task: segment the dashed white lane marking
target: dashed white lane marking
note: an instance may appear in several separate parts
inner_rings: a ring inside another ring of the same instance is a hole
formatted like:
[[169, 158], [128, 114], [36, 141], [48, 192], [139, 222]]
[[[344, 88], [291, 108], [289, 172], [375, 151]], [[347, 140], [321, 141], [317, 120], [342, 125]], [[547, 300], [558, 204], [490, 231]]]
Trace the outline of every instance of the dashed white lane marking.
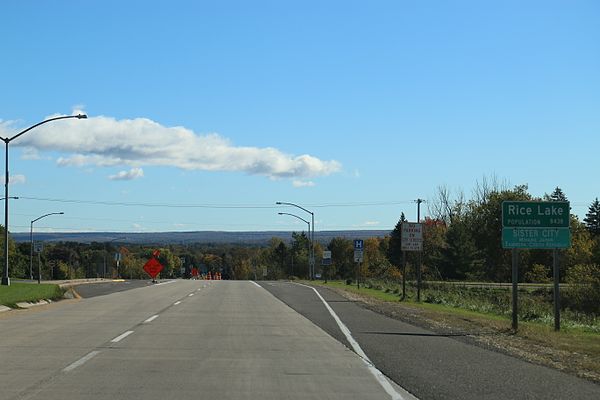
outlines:
[[252, 283], [257, 286], [257, 287], [262, 288], [260, 285], [253, 281], [249, 281]]
[[354, 350], [360, 357], [364, 361], [372, 375], [373, 375], [383, 388], [393, 400], [405, 400], [405, 398], [399, 393], [394, 388], [383, 373], [377, 369], [357, 342], [353, 337], [349, 329], [340, 319], [334, 311], [317, 290], [313, 287], [301, 284], [297, 284], [313, 290], [329, 312], [336, 322], [338, 326]]
[[112, 343], [116, 343], [120, 341], [135, 332], [133, 331], [128, 331], [124, 333], [111, 340]]
[[144, 321], [144, 323], [149, 323], [153, 321], [158, 318], [159, 315], [155, 315], [151, 317]]
[[192, 294], [188, 294], [188, 297], [190, 297], [194, 296], [194, 293], [190, 293]]
[[82, 365], [101, 352], [99, 351], [93, 351], [76, 361], [71, 364], [63, 369], [63, 372], [69, 372]]
[[181, 301], [178, 301], [174, 303], [174, 305], [178, 305], [181, 304]]

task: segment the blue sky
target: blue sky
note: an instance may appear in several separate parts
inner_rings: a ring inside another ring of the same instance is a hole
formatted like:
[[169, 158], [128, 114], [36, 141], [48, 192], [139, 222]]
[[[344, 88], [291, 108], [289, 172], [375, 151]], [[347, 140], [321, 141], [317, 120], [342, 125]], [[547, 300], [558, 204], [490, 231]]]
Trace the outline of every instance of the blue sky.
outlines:
[[600, 197], [600, 4], [596, 1], [238, 1], [4, 1], [0, 15], [0, 136], [9, 136], [48, 117], [84, 111], [90, 119], [47, 123], [10, 143], [11, 194], [22, 198], [11, 201], [9, 226], [11, 231], [28, 231], [30, 220], [49, 212], [66, 212], [37, 222], [36, 230], [72, 231], [273, 230], [304, 229], [304, 222], [276, 215], [278, 210], [306, 217], [301, 210], [276, 208], [275, 201], [293, 202], [315, 211], [316, 230], [359, 229], [392, 229], [403, 210], [410, 220], [416, 219], [415, 198], [433, 199], [440, 184], [469, 197], [477, 181], [493, 176], [512, 185], [528, 184], [532, 194], [540, 196], [560, 186], [571, 200], [573, 211], [583, 217], [594, 197]]

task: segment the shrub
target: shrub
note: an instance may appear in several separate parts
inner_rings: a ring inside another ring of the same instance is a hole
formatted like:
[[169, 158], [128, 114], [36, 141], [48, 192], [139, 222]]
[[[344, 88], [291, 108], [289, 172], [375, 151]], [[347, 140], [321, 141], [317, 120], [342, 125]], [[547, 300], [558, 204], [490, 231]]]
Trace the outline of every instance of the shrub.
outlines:
[[535, 283], [550, 283], [551, 279], [548, 277], [549, 269], [545, 265], [541, 264], [533, 264], [530, 270], [524, 274], [524, 278], [526, 282]]
[[345, 283], [347, 284], [345, 285], [351, 285], [353, 284], [353, 280], [351, 279], [346, 279]]
[[563, 297], [564, 305], [576, 311], [580, 311], [597, 315], [600, 315], [600, 266], [595, 264], [579, 264], [570, 268], [566, 274], [566, 282], [570, 285], [565, 292]]

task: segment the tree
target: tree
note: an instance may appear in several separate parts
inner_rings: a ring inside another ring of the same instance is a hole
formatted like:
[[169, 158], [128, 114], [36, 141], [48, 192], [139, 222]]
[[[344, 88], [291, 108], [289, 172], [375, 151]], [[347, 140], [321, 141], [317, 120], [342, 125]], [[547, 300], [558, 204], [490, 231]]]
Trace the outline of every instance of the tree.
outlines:
[[600, 235], [600, 202], [597, 197], [589, 207], [589, 210], [584, 219], [584, 222], [588, 231], [589, 231], [591, 235], [595, 237]]
[[341, 237], [337, 237], [332, 239], [328, 245], [328, 249], [332, 252], [332, 262], [336, 270], [336, 275], [343, 279], [352, 278], [355, 276], [355, 271], [353, 257], [353, 243], [349, 240]]
[[547, 201], [568, 201], [567, 197], [566, 196], [560, 187], [557, 186], [554, 190], [550, 195], [546, 194], [544, 196], [544, 200]]
[[478, 266], [481, 262], [479, 253], [473, 239], [470, 235], [467, 225], [456, 220], [447, 230], [446, 240], [447, 244], [441, 251], [441, 258], [440, 267], [442, 275], [446, 278], [451, 279], [464, 279], [472, 276], [478, 272]]
[[402, 211], [400, 218], [390, 236], [388, 247], [387, 255], [388, 259], [392, 265], [399, 266], [402, 264], [401, 236], [401, 227], [402, 223], [407, 221], [404, 213]]

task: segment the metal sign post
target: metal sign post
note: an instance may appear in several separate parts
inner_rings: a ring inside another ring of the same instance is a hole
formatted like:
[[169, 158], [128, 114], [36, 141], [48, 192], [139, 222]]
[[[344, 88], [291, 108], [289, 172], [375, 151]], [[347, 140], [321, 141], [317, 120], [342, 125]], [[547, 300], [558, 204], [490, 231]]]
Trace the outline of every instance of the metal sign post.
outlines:
[[506, 249], [512, 249], [512, 328], [516, 331], [518, 327], [518, 249], [553, 249], [554, 300], [555, 330], [560, 330], [560, 305], [559, 280], [558, 249], [571, 247], [570, 218], [570, 203], [563, 201], [547, 201], [543, 202], [521, 201], [503, 201], [502, 206], [502, 247]]
[[553, 249], [553, 270], [554, 288], [553, 292], [554, 312], [554, 323], [555, 331], [560, 331], [560, 303], [559, 280], [559, 263], [558, 261], [559, 253], [558, 249]]
[[360, 269], [363, 258], [364, 241], [361, 239], [358, 239], [354, 240], [354, 260], [357, 264], [356, 278], [357, 282], [357, 288], [360, 289]]
[[[403, 222], [401, 225], [401, 249], [403, 252], [404, 273], [405, 271], [406, 259], [405, 252], [408, 251], [416, 251], [421, 252], [423, 248], [423, 232], [421, 223], [417, 223]], [[420, 258], [417, 268], [417, 301], [420, 302], [421, 282], [421, 271]], [[405, 295], [405, 285], [403, 280], [403, 295]]]
[[512, 329], [516, 332], [518, 328], [518, 263], [519, 259], [518, 256], [518, 249], [512, 249]]

